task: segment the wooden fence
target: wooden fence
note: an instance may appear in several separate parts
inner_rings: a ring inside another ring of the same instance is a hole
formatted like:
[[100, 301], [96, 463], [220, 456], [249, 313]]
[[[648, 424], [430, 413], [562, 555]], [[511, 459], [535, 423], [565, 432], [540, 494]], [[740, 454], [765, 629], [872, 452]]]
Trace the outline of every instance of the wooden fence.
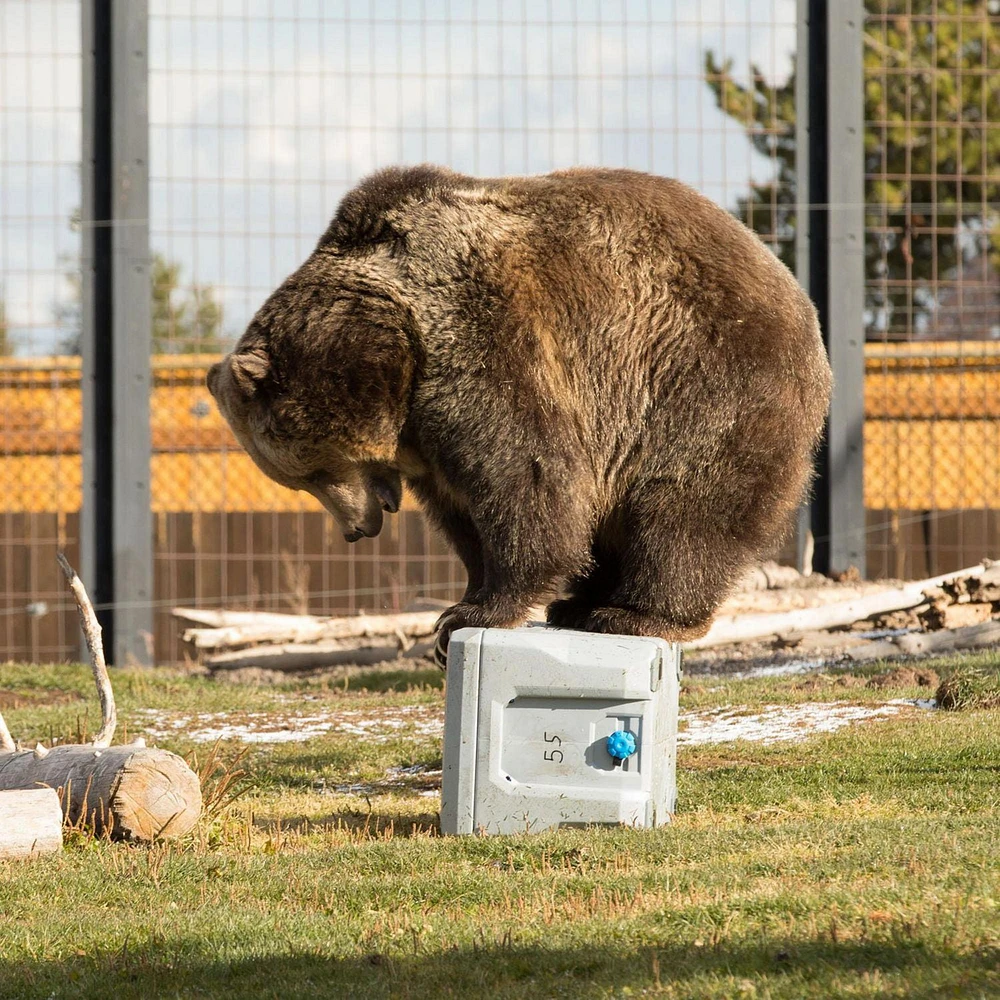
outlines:
[[[154, 647], [161, 662], [181, 656], [166, 608], [179, 601], [333, 612], [401, 605], [419, 591], [449, 598], [462, 588], [462, 570], [407, 497], [400, 517], [388, 519], [383, 536], [348, 547], [312, 498], [280, 488], [258, 472], [231, 435], [204, 385], [205, 372], [214, 356], [165, 356], [153, 358], [151, 477], [155, 529], [157, 621]], [[869, 571], [872, 575], [921, 576], [957, 568], [996, 550], [1000, 520], [1000, 343], [870, 344], [866, 351], [865, 408], [865, 498], [869, 523]], [[63, 545], [75, 559], [81, 489], [80, 425], [81, 395], [79, 358], [0, 359], [0, 639], [8, 657], [61, 658], [75, 651], [75, 623], [55, 568], [54, 551]]]

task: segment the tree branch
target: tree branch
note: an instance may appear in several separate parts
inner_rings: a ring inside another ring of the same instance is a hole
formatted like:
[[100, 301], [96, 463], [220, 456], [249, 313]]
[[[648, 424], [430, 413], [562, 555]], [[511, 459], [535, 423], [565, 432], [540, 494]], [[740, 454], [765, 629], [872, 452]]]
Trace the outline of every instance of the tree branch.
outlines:
[[111, 744], [117, 724], [116, 704], [106, 665], [103, 647], [101, 627], [83, 583], [62, 552], [57, 552], [57, 559], [74, 595], [78, 608], [81, 625], [90, 655], [93, 675], [101, 705], [102, 727], [92, 742], [94, 747], [107, 747]]

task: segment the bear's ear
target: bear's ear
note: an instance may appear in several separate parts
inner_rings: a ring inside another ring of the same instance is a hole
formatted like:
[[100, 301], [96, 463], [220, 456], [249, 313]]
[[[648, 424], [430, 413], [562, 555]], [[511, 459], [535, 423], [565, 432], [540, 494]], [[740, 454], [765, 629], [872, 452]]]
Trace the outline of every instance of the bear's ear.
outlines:
[[271, 364], [268, 356], [260, 347], [231, 355], [230, 363], [232, 374], [236, 384], [248, 398], [253, 398], [260, 393], [271, 374]]

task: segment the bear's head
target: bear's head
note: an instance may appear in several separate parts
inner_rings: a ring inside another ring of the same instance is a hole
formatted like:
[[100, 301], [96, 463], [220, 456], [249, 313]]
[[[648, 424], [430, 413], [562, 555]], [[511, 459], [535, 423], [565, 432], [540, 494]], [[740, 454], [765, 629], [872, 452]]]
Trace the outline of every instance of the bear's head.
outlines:
[[347, 541], [376, 536], [382, 528], [383, 512], [399, 510], [402, 490], [398, 463], [399, 437], [408, 412], [415, 365], [412, 339], [408, 334], [409, 313], [382, 290], [378, 294], [364, 282], [345, 281], [335, 273], [321, 274], [314, 268], [294, 274], [265, 302], [232, 353], [209, 369], [208, 387], [240, 443], [263, 472], [282, 486], [311, 493], [334, 516]]

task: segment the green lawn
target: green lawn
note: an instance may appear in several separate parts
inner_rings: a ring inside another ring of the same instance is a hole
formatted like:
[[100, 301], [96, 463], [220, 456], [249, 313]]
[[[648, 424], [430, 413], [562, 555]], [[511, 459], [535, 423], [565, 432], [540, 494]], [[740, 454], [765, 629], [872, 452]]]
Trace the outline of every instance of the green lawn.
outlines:
[[[672, 826], [655, 831], [608, 829], [489, 839], [443, 839], [437, 834], [437, 799], [427, 793], [440, 766], [442, 697], [438, 672], [368, 677], [343, 685], [237, 686], [158, 670], [114, 674], [120, 717], [129, 734], [166, 733], [155, 740], [211, 769], [212, 746], [186, 736], [231, 722], [257, 728], [290, 726], [298, 715], [333, 723], [306, 742], [248, 745], [231, 738], [218, 747], [219, 766], [205, 784], [210, 798], [233, 776], [244, 795], [207, 817], [195, 834], [180, 843], [136, 848], [73, 834], [61, 856], [0, 865], [0, 998], [131, 997], [668, 997], [1000, 997], [1000, 707], [968, 695], [953, 712], [904, 707], [889, 717], [771, 746], [741, 741], [683, 747], [679, 755], [679, 812]], [[87, 670], [67, 667], [0, 666], [0, 705], [15, 736], [27, 742], [94, 729], [95, 703]], [[869, 705], [930, 695], [928, 688], [872, 688], [831, 675], [739, 681], [689, 677], [682, 695], [682, 712], [822, 702]], [[964, 691], [997, 689], [1000, 655], [931, 663], [942, 676], [962, 670]]]

